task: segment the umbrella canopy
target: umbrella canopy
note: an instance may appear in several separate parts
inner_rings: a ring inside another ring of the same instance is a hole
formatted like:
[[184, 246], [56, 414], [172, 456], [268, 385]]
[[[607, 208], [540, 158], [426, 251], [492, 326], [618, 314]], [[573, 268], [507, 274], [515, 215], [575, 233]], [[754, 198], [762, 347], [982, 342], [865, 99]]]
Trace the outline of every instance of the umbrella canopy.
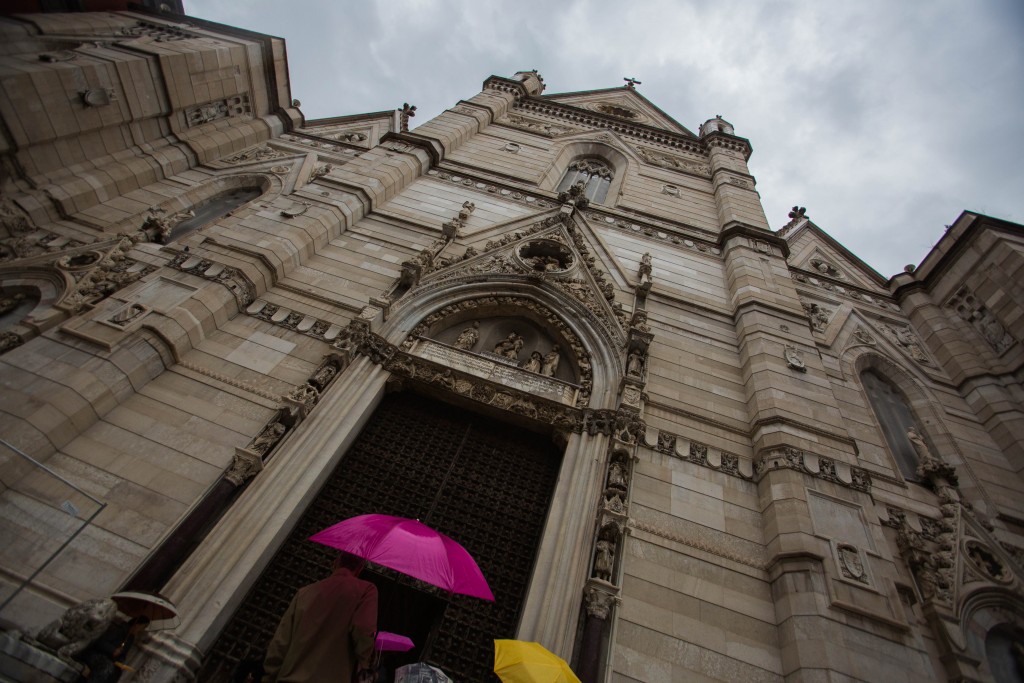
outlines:
[[503, 683], [580, 683], [579, 679], [573, 672], [565, 661], [538, 643], [513, 640], [501, 640], [495, 639], [495, 663], [494, 670]]
[[415, 520], [378, 514], [370, 514], [349, 518], [311, 536], [309, 540], [335, 548], [455, 593], [467, 595], [493, 601], [494, 597], [481, 571], [469, 553], [454, 540]]
[[[130, 617], [145, 616], [153, 623], [169, 620], [177, 620], [179, 615], [175, 606], [166, 598], [158, 594], [152, 593], [129, 591], [125, 591], [109, 596], [117, 604], [119, 611]], [[162, 626], [166, 628], [174, 627], [173, 624]], [[161, 630], [159, 626], [150, 630]]]
[[375, 649], [380, 652], [391, 651], [405, 652], [413, 648], [414, 644], [412, 640], [405, 636], [389, 632], [382, 631], [377, 633], [375, 641]]

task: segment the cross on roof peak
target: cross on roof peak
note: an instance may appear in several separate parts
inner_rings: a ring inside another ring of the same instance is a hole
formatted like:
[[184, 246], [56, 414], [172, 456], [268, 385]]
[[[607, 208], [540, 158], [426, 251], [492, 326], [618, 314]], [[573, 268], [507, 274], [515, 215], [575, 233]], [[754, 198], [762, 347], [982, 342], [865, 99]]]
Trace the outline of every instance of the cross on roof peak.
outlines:
[[623, 80], [626, 81], [626, 89], [635, 89], [636, 85], [642, 84], [642, 82], [634, 78], [630, 77], [624, 77]]

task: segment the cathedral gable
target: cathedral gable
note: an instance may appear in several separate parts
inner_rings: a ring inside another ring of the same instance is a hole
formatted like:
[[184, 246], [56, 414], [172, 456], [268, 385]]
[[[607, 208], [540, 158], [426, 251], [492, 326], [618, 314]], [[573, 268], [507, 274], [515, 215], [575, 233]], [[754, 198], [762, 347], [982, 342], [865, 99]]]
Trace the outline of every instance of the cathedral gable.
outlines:
[[662, 111], [633, 88], [618, 88], [552, 95], [543, 98], [598, 113], [625, 122], [648, 126], [675, 133], [693, 136], [693, 133]]

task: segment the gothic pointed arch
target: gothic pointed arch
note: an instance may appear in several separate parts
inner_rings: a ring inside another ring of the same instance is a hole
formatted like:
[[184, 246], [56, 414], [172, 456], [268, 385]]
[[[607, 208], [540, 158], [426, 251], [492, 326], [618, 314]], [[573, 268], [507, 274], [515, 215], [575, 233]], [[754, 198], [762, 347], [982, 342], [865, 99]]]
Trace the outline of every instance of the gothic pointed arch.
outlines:
[[605, 133], [584, 138], [565, 141], [556, 145], [555, 159], [538, 185], [543, 190], [556, 191], [568, 181], [572, 183], [582, 180], [588, 189], [592, 188], [601, 195], [587, 196], [591, 201], [607, 206], [615, 206], [629, 165], [629, 158], [612, 144], [614, 137]]
[[210, 181], [190, 190], [183, 195], [160, 206], [150, 209], [150, 214], [146, 219], [142, 229], [154, 232], [154, 239], [163, 243], [176, 241], [244, 207], [254, 200], [281, 186], [281, 181], [274, 174], [254, 173], [231, 173], [218, 176]]
[[[908, 432], [913, 428], [931, 453], [939, 453], [948, 459], [951, 454], [959, 456], [957, 448], [936, 407], [941, 404], [912, 372], [879, 351], [873, 336], [864, 333], [862, 345], [850, 347], [844, 355], [843, 364], [846, 375], [858, 385], [894, 465], [905, 480], [917, 481], [918, 453], [919, 444], [915, 444]], [[863, 329], [858, 327], [854, 335]]]

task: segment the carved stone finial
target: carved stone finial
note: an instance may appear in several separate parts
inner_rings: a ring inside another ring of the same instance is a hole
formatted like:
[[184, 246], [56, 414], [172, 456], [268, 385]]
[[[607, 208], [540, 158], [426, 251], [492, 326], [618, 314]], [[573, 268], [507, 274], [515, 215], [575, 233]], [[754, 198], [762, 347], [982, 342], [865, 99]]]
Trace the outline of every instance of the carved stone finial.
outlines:
[[401, 132], [408, 132], [409, 126], [409, 119], [415, 116], [415, 112], [417, 108], [415, 105], [410, 105], [407, 103], [403, 103], [402, 109], [400, 111], [400, 116]]

